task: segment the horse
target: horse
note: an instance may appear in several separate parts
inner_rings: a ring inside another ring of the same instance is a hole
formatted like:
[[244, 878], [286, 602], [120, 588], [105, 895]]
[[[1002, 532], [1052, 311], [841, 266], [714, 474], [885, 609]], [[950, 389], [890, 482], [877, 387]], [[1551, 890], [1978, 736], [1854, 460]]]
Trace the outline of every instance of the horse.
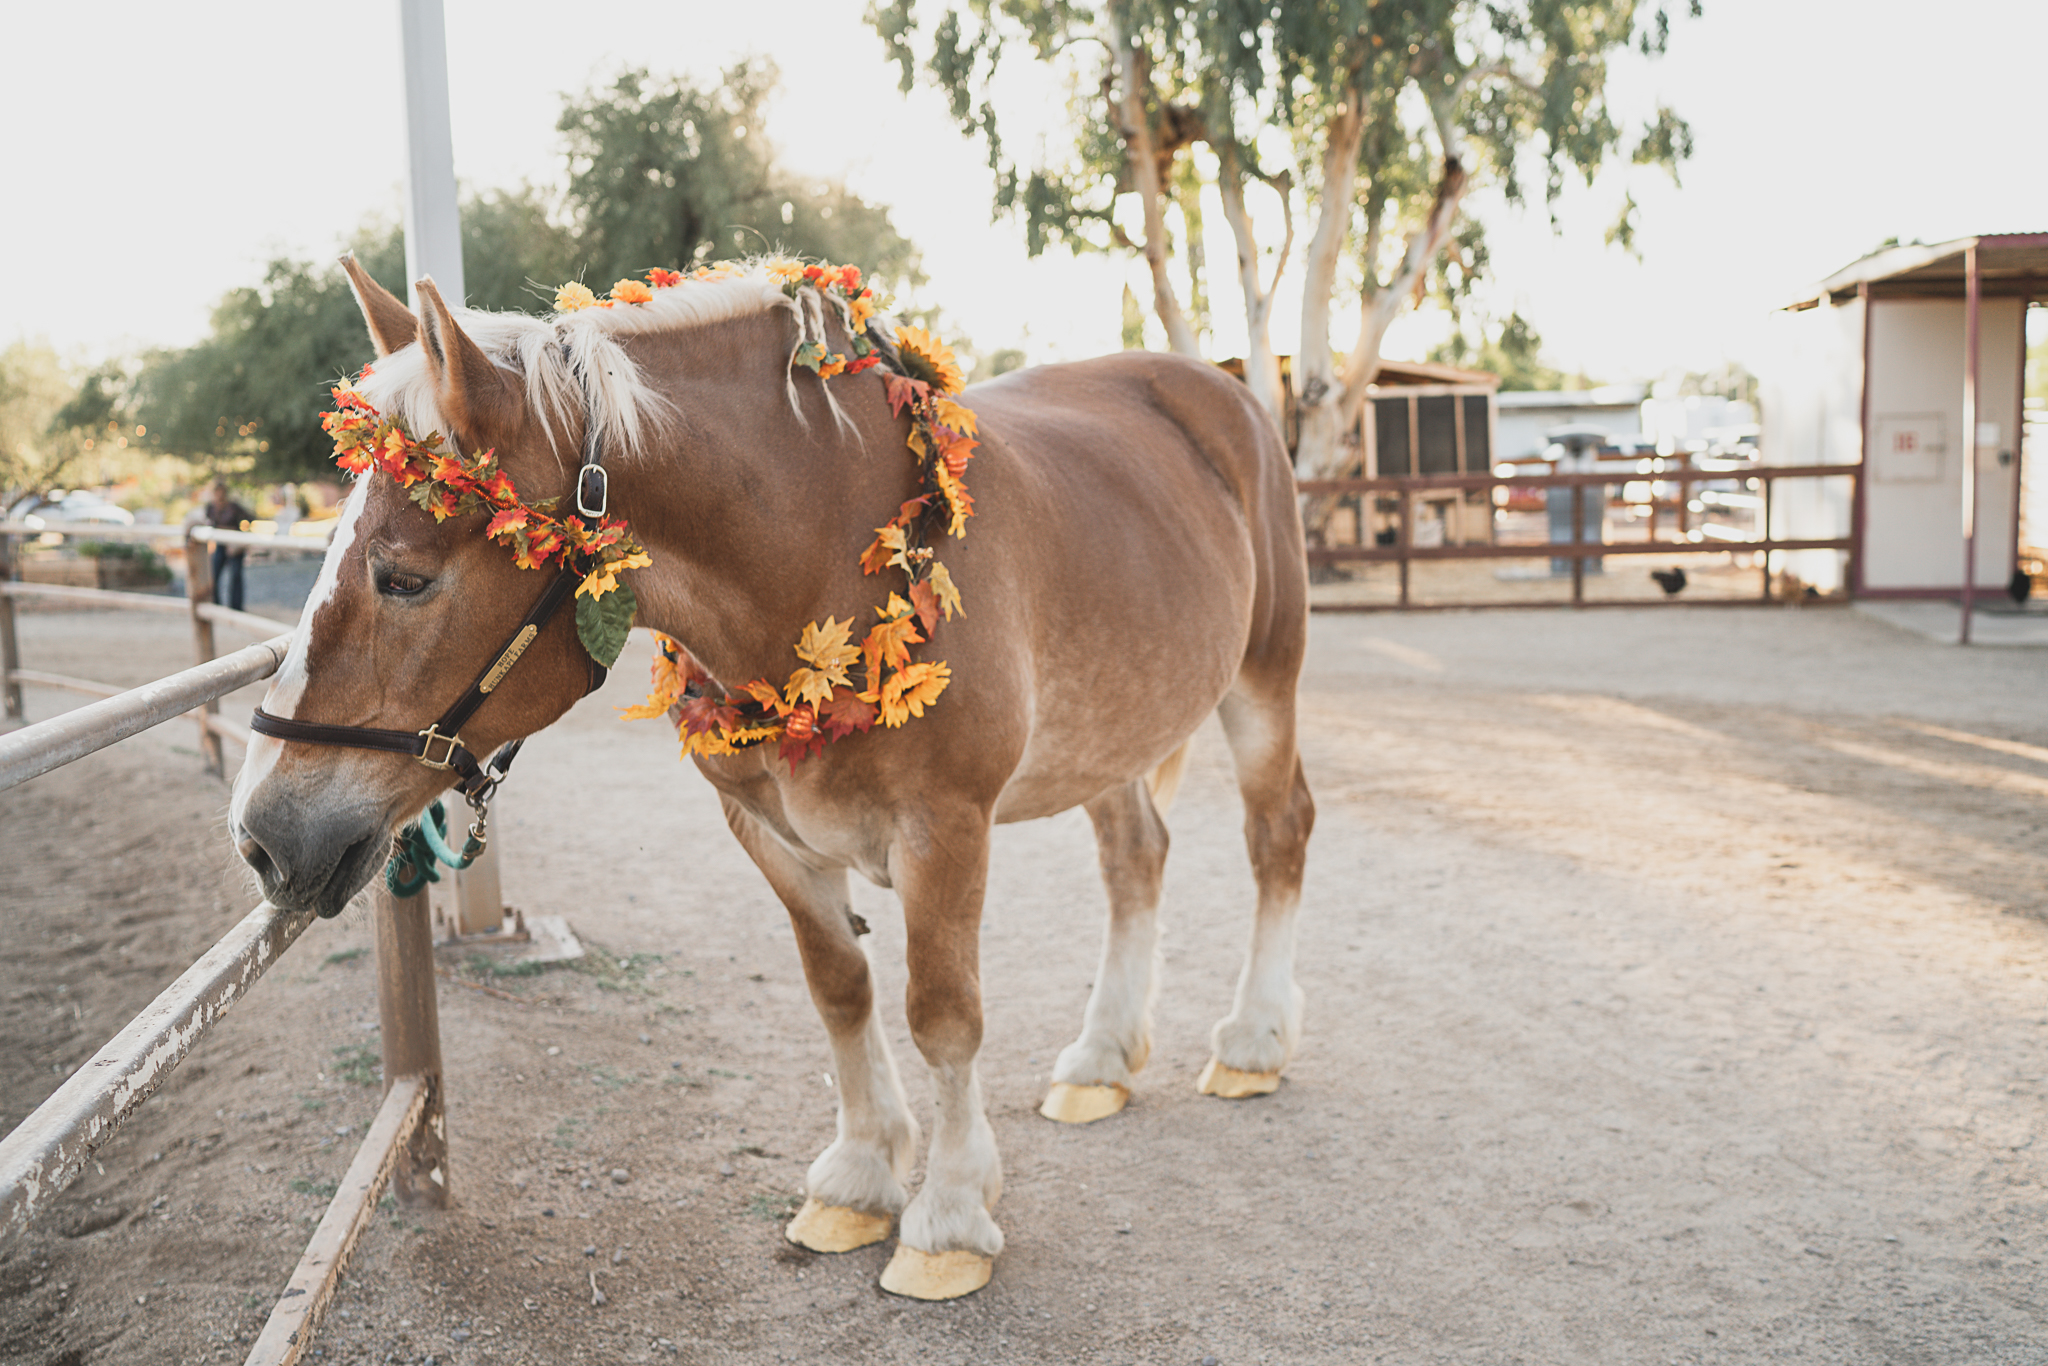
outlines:
[[[987, 1283], [1004, 1238], [994, 1217], [1003, 1171], [976, 1070], [983, 1029], [978, 942], [992, 827], [1083, 807], [1097, 838], [1109, 923], [1078, 1036], [1056, 1056], [1044, 1114], [1087, 1123], [1122, 1110], [1150, 1050], [1168, 808], [1194, 730], [1217, 712], [1231, 751], [1257, 893], [1248, 953], [1198, 1086], [1229, 1099], [1273, 1091], [1297, 1046], [1304, 1000], [1293, 974], [1296, 914], [1314, 808], [1296, 746], [1296, 689], [1307, 633], [1307, 578], [1293, 472], [1277, 427], [1237, 379], [1188, 357], [1129, 352], [1006, 373], [957, 396], [980, 420], [971, 529], [943, 546], [962, 608], [932, 632], [952, 685], [912, 723], [866, 730], [790, 762], [771, 744], [694, 755], [735, 836], [785, 907], [836, 1068], [837, 1134], [807, 1170], [807, 1199], [785, 1235], [820, 1252], [898, 1238], [881, 1287], [917, 1299], [951, 1299]], [[861, 346], [847, 317], [752, 265], [661, 291], [655, 302], [534, 317], [454, 308], [424, 279], [416, 313], [343, 258], [378, 360], [358, 385], [368, 401], [460, 451], [489, 451], [516, 484], [582, 502], [574, 452], [603, 450], [610, 509], [626, 513], [651, 562], [624, 570], [641, 624], [675, 640], [713, 691], [785, 674], [804, 623], [883, 606], [859, 559], [880, 520], [918, 494], [909, 428], [877, 374], [814, 380], [792, 358], [806, 337], [843, 352]], [[395, 834], [455, 781], [446, 763], [289, 737], [384, 725], [409, 733], [497, 652], [535, 599], [535, 581], [483, 535], [476, 515], [428, 516], [387, 473], [358, 477], [263, 710], [277, 725], [253, 737], [232, 792], [230, 834], [273, 905], [335, 914], [382, 868]], [[549, 726], [592, 688], [593, 664], [566, 616], [544, 621], [448, 746], [483, 754]], [[908, 1028], [933, 1080], [934, 1124], [922, 1187], [908, 1190], [921, 1137], [877, 1015], [869, 958], [848, 898], [849, 869], [898, 894], [906, 929]]]

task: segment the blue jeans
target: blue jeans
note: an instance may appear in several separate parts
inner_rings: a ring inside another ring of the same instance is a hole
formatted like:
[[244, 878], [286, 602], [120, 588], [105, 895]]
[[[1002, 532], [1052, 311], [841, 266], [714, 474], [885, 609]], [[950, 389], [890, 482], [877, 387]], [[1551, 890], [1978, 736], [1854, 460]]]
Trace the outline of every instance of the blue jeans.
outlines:
[[211, 564], [214, 602], [238, 611], [244, 608], [244, 553], [231, 553], [229, 547], [217, 545], [212, 549]]

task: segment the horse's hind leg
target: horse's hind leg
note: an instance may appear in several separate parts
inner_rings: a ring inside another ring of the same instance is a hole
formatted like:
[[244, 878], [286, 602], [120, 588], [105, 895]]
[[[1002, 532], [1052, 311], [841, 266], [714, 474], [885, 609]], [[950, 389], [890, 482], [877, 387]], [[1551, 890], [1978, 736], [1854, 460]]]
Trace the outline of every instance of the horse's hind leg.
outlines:
[[1244, 677], [1218, 708], [1233, 755], [1246, 815], [1245, 833], [1258, 891], [1257, 911], [1248, 956], [1237, 985], [1233, 1009], [1212, 1031], [1212, 1059], [1198, 1083], [1202, 1092], [1234, 1099], [1274, 1091], [1299, 1037], [1303, 997], [1293, 978], [1296, 914], [1314, 809], [1296, 749], [1294, 685], [1290, 675], [1281, 686], [1261, 686], [1253, 677]]
[[1100, 795], [1085, 807], [1095, 827], [1102, 874], [1109, 900], [1109, 916], [1101, 959], [1085, 1013], [1082, 1034], [1061, 1052], [1053, 1070], [1053, 1086], [1040, 1112], [1048, 1118], [1069, 1123], [1086, 1123], [1121, 1111], [1128, 1099], [1134, 1074], [1145, 1065], [1151, 1046], [1151, 1006], [1156, 987], [1157, 911], [1169, 836], [1145, 782], [1134, 781]]
[[806, 1204], [785, 1231], [790, 1241], [819, 1252], [840, 1252], [881, 1241], [890, 1234], [894, 1215], [904, 1207], [919, 1138], [892, 1056], [874, 1010], [871, 968], [856, 932], [843, 868], [817, 869], [802, 861], [744, 810], [728, 799], [725, 804], [728, 822], [789, 911], [813, 1001], [827, 1029], [834, 1057], [839, 1106], [836, 1138], [808, 1168]]

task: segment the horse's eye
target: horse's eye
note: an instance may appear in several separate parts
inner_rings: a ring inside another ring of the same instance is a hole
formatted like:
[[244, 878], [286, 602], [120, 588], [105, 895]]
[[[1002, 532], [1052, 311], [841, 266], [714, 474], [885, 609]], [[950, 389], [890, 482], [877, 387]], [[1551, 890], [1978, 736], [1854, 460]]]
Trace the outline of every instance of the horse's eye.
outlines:
[[427, 580], [419, 576], [400, 572], [388, 572], [380, 578], [378, 586], [381, 593], [391, 596], [406, 597], [416, 595], [427, 587]]

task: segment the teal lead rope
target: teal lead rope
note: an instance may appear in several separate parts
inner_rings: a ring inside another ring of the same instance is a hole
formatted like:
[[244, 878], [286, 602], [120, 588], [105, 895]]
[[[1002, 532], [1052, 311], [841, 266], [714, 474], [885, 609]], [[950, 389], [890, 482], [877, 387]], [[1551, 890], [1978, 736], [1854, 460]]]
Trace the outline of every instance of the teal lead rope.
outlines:
[[402, 898], [417, 894], [429, 884], [440, 880], [437, 862], [459, 871], [469, 867], [484, 850], [485, 840], [481, 819], [471, 827], [463, 849], [459, 854], [450, 846], [445, 807], [437, 798], [418, 821], [406, 826], [396, 838], [393, 853], [384, 872], [387, 887], [394, 896]]

